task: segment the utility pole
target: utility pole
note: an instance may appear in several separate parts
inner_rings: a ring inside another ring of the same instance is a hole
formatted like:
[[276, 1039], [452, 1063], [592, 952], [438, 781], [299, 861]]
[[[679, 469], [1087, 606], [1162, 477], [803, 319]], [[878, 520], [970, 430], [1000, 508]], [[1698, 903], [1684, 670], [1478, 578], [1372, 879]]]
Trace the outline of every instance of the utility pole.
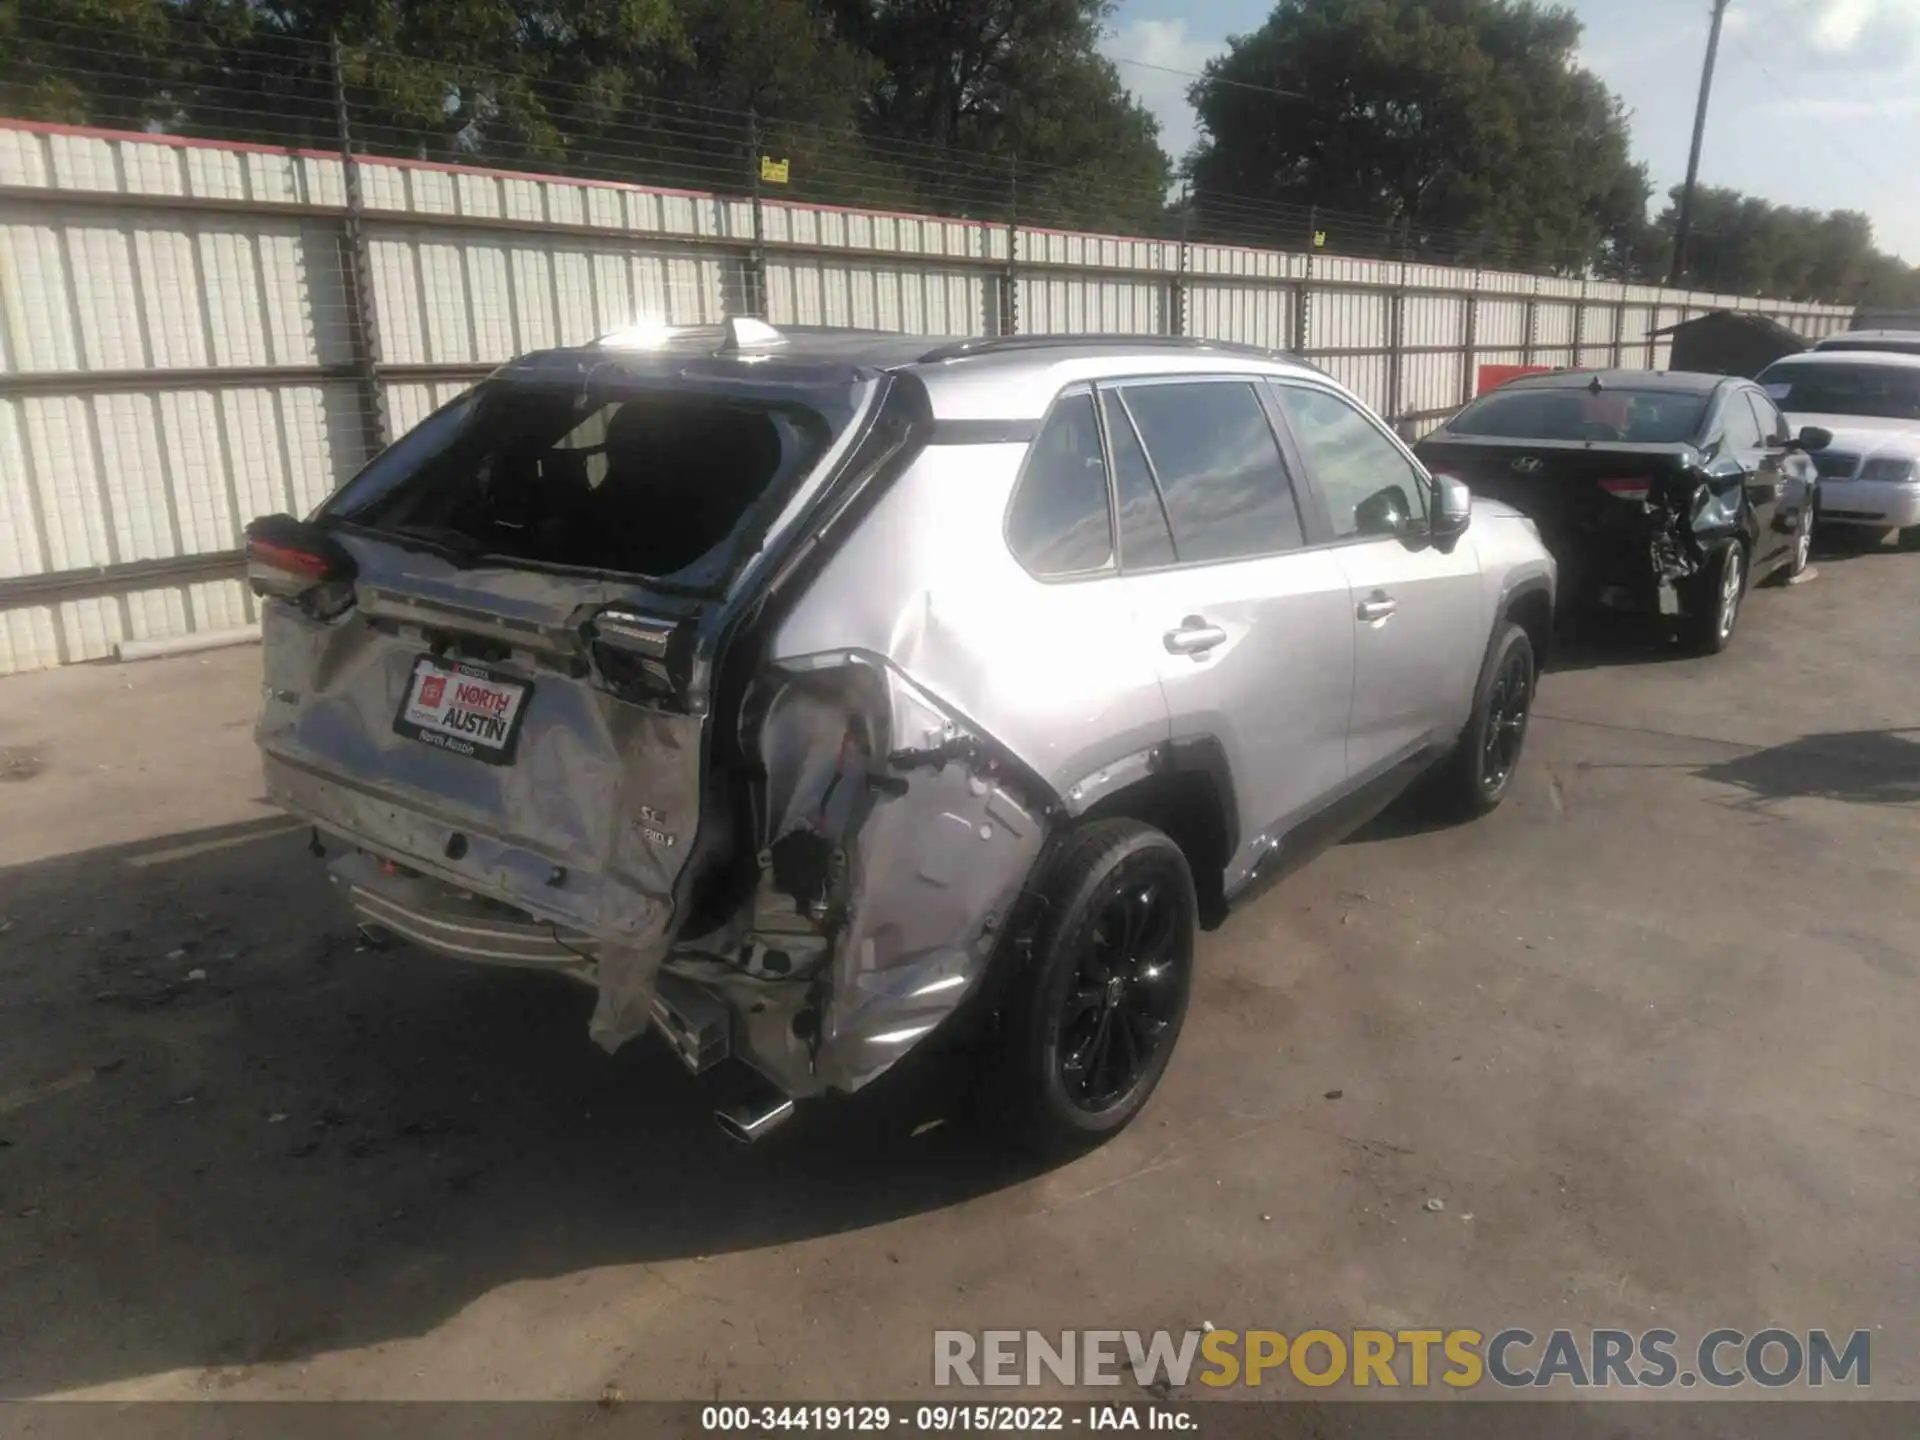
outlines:
[[1688, 168], [1677, 218], [1673, 252], [1668, 284], [1678, 287], [1684, 269], [1711, 87], [1725, 12], [1731, 0], [1713, 0], [1711, 23], [1694, 122]]

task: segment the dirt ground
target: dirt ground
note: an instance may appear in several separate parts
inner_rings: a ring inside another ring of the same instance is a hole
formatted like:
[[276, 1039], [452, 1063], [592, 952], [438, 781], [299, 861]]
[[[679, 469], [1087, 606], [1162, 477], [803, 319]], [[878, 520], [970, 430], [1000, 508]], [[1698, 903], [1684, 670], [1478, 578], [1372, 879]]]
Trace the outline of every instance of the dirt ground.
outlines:
[[1920, 1181], [1920, 886], [1920, 557], [1881, 553], [1823, 560], [1813, 583], [1755, 593], [1732, 653], [1714, 660], [1668, 659], [1628, 645], [1572, 656], [1546, 680], [1516, 793], [1489, 821], [1440, 830], [1391, 814], [1204, 939], [1195, 1008], [1163, 1089], [1138, 1124], [1107, 1148], [1048, 1172], [1014, 1166], [949, 1116], [940, 1087], [910, 1080], [801, 1117], [761, 1147], [732, 1148], [709, 1121], [716, 1094], [647, 1041], [609, 1058], [587, 1042], [588, 997], [565, 982], [359, 948], [305, 842], [263, 806], [249, 729], [257, 695], [257, 650], [0, 680], [0, 1396], [516, 1397], [851, 1398], [927, 1394], [934, 1328], [1109, 1328], [1589, 1325], [1874, 1330], [1874, 1393], [1914, 1394], [1920, 1302], [1913, 1224]]

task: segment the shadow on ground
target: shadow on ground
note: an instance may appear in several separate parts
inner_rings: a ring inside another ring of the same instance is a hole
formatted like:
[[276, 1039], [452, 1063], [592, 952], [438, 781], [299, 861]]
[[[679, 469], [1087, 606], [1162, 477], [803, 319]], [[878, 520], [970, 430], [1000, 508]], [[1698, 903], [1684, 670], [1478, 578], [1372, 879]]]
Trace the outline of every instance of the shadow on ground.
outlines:
[[38, 1394], [181, 1368], [280, 1360], [424, 1333], [497, 1286], [608, 1265], [717, 1254], [872, 1225], [1006, 1185], [1024, 1173], [955, 1113], [962, 1067], [935, 1055], [849, 1102], [821, 1104], [755, 1148], [738, 1147], [717, 1134], [710, 1112], [739, 1088], [690, 1077], [650, 1039], [607, 1057], [586, 1039], [590, 995], [564, 979], [462, 965], [411, 952], [360, 950], [300, 832], [277, 821], [1, 871], [0, 875], [0, 1276], [0, 1395]]
[[1920, 802], [1920, 727], [1812, 734], [1785, 744], [1755, 751], [1697, 770], [1701, 777], [1746, 790], [1759, 800], [1807, 796], [1864, 804], [1900, 805]]

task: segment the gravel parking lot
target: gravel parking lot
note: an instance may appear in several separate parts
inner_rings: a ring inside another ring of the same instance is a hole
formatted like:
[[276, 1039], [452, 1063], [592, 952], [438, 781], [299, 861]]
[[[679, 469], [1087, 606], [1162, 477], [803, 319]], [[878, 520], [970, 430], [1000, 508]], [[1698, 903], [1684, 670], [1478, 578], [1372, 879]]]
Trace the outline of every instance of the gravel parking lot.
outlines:
[[1546, 680], [1517, 791], [1491, 820], [1446, 830], [1391, 814], [1204, 939], [1194, 1012], [1166, 1082], [1140, 1122], [1109, 1147], [1045, 1173], [1009, 1164], [951, 1114], [936, 1074], [808, 1114], [756, 1149], [732, 1148], [710, 1124], [715, 1095], [649, 1042], [608, 1058], [586, 1041], [587, 996], [560, 981], [358, 948], [299, 832], [262, 806], [251, 734], [258, 650], [0, 680], [0, 1336], [0, 1396], [516, 1397], [853, 1398], [927, 1393], [933, 1328], [1106, 1328], [1590, 1325], [1874, 1330], [1874, 1393], [1914, 1394], [1920, 1302], [1911, 1226], [1920, 1171], [1920, 886], [1920, 556], [1825, 557], [1812, 583], [1755, 594], [1732, 652], [1716, 660], [1666, 659], [1628, 645], [1568, 655]]

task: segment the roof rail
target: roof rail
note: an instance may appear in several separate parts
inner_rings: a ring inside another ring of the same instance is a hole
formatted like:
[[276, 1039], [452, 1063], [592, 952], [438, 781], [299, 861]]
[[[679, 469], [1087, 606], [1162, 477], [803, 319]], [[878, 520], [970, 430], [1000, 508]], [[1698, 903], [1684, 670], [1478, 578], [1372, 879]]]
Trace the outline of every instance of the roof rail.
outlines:
[[1289, 352], [1249, 344], [1196, 337], [1117, 333], [1113, 334], [1045, 334], [986, 337], [958, 341], [936, 347], [921, 356], [920, 363], [936, 363], [954, 359], [1038, 349], [1063, 348], [1147, 348], [1217, 352], [1307, 363]]

